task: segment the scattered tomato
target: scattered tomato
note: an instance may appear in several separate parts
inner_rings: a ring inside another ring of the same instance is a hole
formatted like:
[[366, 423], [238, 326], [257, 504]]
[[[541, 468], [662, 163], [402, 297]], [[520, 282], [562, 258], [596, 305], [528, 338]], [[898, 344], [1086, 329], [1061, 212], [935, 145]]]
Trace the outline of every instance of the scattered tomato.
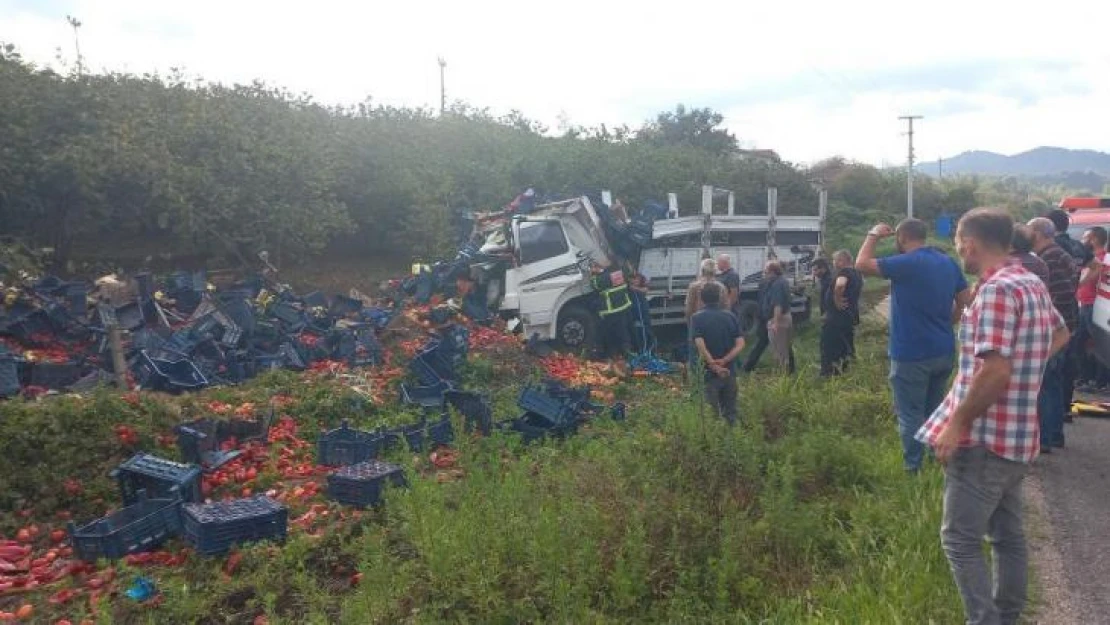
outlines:
[[33, 538], [28, 528], [23, 528], [17, 531], [16, 537], [18, 541], [23, 543], [27, 543], [31, 542]]
[[16, 618], [23, 620], [30, 618], [34, 612], [34, 606], [30, 604], [23, 604], [15, 613]]
[[229, 575], [233, 574], [238, 568], [242, 558], [242, 552], [234, 552], [229, 556], [224, 568], [225, 573]]
[[50, 537], [51, 541], [55, 543], [59, 543], [66, 539], [66, 532], [63, 530], [57, 529], [59, 530], [54, 530], [50, 533]]

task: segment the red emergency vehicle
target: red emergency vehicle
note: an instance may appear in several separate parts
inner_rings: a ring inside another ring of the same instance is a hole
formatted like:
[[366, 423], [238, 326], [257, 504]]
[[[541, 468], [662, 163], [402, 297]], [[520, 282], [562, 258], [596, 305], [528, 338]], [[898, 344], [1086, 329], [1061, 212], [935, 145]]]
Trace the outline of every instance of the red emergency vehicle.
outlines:
[[[1059, 207], [1069, 212], [1070, 220], [1069, 234], [1074, 238], [1079, 239], [1084, 231], [1095, 226], [1101, 226], [1110, 230], [1110, 198], [1092, 197], [1069, 197], [1061, 200]], [[1104, 264], [1099, 280], [1096, 299], [1093, 311], [1094, 353], [1104, 365], [1110, 366], [1110, 264]], [[1108, 255], [1105, 263], [1110, 263], [1110, 255]]]

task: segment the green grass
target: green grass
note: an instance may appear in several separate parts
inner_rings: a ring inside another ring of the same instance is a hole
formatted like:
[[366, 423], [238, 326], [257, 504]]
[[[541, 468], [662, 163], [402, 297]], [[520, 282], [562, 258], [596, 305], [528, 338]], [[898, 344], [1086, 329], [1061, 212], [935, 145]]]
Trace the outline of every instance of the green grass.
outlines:
[[[607, 623], [953, 623], [963, 616], [938, 540], [942, 476], [933, 469], [914, 480], [904, 477], [886, 378], [884, 328], [868, 322], [860, 330], [858, 363], [847, 376], [824, 383], [817, 379], [814, 329], [803, 330], [798, 341], [799, 376], [793, 379], [762, 371], [741, 380], [741, 426], [731, 430], [710, 416], [690, 389], [675, 390], [655, 380], [637, 380], [622, 392], [632, 402], [627, 422], [596, 421], [571, 439], [527, 447], [506, 436], [459, 440], [461, 480], [440, 484], [431, 472], [415, 472], [412, 454], [394, 456], [409, 469], [409, 489], [389, 491], [385, 506], [355, 523], [338, 524], [321, 539], [294, 532], [283, 548], [263, 544], [245, 549], [241, 569], [230, 578], [219, 571], [225, 560], [193, 558], [183, 568], [147, 570], [166, 595], [163, 606], [143, 608], [123, 598], [100, 603], [100, 623], [244, 623], [264, 612], [271, 623], [489, 623], [544, 622]], [[134, 408], [108, 393], [89, 399], [68, 399], [36, 405], [7, 402], [0, 407], [0, 534], [25, 523], [9, 513], [34, 499], [35, 514], [47, 518], [63, 506], [86, 518], [114, 500], [113, 486], [103, 471], [124, 456], [112, 439], [112, 424], [133, 422], [147, 443], [177, 420], [175, 403], [147, 398]], [[308, 385], [288, 373], [265, 377], [239, 389], [218, 391], [184, 400], [194, 407], [217, 395], [230, 400], [287, 392], [299, 402], [290, 410], [309, 434], [348, 415], [365, 424], [390, 415], [355, 410], [337, 387]], [[469, 375], [491, 385], [502, 419], [518, 380], [498, 379], [481, 363]], [[43, 598], [33, 597], [40, 614], [77, 621], [86, 614], [82, 603], [54, 609]], [[85, 481], [85, 493], [75, 501], [51, 494], [73, 474]], [[353, 588], [339, 581], [348, 570], [362, 571], [361, 583]], [[17, 602], [0, 598], [0, 611]]]

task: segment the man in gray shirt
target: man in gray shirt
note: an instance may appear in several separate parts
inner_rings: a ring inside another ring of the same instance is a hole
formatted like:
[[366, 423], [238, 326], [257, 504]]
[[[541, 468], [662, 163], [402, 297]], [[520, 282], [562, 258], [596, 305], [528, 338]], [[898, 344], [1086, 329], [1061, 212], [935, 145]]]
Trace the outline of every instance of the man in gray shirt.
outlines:
[[792, 334], [792, 319], [790, 309], [790, 289], [780, 262], [773, 260], [767, 262], [764, 271], [764, 280], [759, 296], [759, 310], [760, 320], [756, 327], [757, 341], [745, 362], [743, 368], [745, 372], [753, 371], [767, 346], [772, 345], [780, 364], [792, 374], [796, 372], [795, 359], [791, 344]]

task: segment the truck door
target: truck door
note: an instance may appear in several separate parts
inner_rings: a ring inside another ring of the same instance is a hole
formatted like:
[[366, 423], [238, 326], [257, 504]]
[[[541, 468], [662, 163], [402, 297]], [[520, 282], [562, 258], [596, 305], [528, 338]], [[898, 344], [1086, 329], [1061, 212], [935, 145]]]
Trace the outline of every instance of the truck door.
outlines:
[[514, 224], [514, 233], [520, 265], [506, 272], [507, 294], [507, 304], [511, 306], [513, 297], [527, 331], [539, 331], [542, 338], [549, 338], [554, 328], [539, 328], [535, 326], [552, 326], [555, 322], [555, 307], [561, 295], [568, 289], [583, 284], [584, 277], [577, 263], [577, 249], [570, 245], [562, 224], [558, 219], [547, 220], [519, 221]]

